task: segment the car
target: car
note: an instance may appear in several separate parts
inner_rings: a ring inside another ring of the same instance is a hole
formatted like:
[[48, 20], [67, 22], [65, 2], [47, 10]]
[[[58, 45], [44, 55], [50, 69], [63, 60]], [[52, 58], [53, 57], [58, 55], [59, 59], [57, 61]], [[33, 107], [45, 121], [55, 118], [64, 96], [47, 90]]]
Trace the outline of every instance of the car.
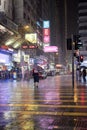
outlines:
[[56, 73], [56, 71], [54, 70], [50, 70], [47, 72], [47, 76], [54, 76]]
[[39, 71], [39, 78], [42, 79], [46, 79], [47, 77], [47, 73], [44, 71]]

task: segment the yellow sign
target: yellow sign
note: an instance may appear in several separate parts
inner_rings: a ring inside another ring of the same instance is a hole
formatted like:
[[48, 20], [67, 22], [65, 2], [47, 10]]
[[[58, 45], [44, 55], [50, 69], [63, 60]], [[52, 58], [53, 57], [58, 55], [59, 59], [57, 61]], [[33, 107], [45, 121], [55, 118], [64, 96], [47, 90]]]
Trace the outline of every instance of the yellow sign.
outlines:
[[35, 33], [27, 34], [29, 33], [25, 34], [25, 39], [32, 43], [37, 43], [37, 34]]

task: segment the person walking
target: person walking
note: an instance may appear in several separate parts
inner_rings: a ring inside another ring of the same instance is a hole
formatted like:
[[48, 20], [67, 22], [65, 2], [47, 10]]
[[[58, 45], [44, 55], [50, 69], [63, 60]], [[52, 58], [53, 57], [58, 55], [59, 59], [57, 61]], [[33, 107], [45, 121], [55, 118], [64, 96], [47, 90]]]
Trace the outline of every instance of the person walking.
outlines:
[[86, 82], [86, 69], [84, 67], [83, 71], [82, 76], [83, 74], [83, 81]]
[[77, 68], [76, 71], [76, 80], [79, 81], [79, 77], [80, 73], [79, 72], [79, 68]]
[[38, 87], [39, 79], [39, 72], [37, 66], [35, 66], [33, 70], [33, 74], [34, 84], [35, 87]]
[[81, 81], [82, 73], [80, 69], [79, 72], [79, 81]]

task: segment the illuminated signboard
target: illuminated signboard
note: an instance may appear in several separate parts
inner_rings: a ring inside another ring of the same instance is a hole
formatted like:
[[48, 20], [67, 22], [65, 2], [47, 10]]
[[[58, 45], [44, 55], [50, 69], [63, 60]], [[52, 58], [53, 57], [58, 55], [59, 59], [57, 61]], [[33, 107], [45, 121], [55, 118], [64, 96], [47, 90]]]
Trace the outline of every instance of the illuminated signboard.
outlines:
[[50, 22], [48, 21], [43, 21], [43, 28], [49, 28], [50, 26]]
[[43, 21], [43, 40], [44, 46], [46, 44], [50, 44], [50, 21], [46, 20], [48, 21]]
[[1, 50], [5, 52], [9, 52], [9, 53], [14, 51], [13, 48], [11, 48], [5, 45], [1, 45], [0, 47], [0, 51]]
[[32, 45], [22, 45], [22, 49], [33, 49], [38, 48], [38, 46]]
[[44, 43], [49, 43], [50, 41], [50, 36], [44, 36], [43, 39]]
[[0, 63], [4, 63], [9, 64], [10, 62], [10, 56], [5, 54], [0, 53]]
[[37, 34], [36, 33], [32, 33], [30, 34], [25, 34], [25, 39], [32, 43], [37, 43]]
[[44, 52], [58, 52], [58, 47], [56, 46], [45, 46], [44, 48]]
[[31, 45], [30, 47], [29, 45], [29, 49], [39, 48], [38, 47], [38, 46]]
[[44, 29], [43, 30], [43, 35], [45, 36], [50, 35], [50, 29], [46, 29], [48, 28]]
[[1, 48], [7, 50], [8, 50], [8, 46], [4, 45], [1, 45]]
[[22, 45], [23, 50], [24, 49], [28, 49], [28, 45]]
[[24, 55], [24, 60], [25, 62], [29, 62], [29, 55]]

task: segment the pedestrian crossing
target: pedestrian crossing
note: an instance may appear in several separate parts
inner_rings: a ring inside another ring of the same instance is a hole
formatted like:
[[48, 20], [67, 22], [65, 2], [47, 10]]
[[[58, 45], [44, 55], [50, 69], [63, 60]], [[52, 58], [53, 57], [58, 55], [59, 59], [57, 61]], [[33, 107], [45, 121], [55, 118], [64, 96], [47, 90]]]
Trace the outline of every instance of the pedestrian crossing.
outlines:
[[[59, 80], [49, 78], [49, 83], [48, 83], [47, 79], [40, 82], [40, 83], [38, 88], [31, 87], [32, 84], [26, 83], [17, 83], [13, 86], [12, 83], [7, 84], [7, 87], [3, 85], [0, 90], [0, 119], [1, 117], [0, 124], [0, 129], [2, 130], [6, 129], [7, 130], [53, 130], [87, 130], [87, 90], [86, 86], [76, 86], [72, 90], [72, 86], [62, 86], [59, 82], [60, 86], [58, 84]], [[48, 89], [48, 86], [50, 82], [50, 84], [51, 84]]]

